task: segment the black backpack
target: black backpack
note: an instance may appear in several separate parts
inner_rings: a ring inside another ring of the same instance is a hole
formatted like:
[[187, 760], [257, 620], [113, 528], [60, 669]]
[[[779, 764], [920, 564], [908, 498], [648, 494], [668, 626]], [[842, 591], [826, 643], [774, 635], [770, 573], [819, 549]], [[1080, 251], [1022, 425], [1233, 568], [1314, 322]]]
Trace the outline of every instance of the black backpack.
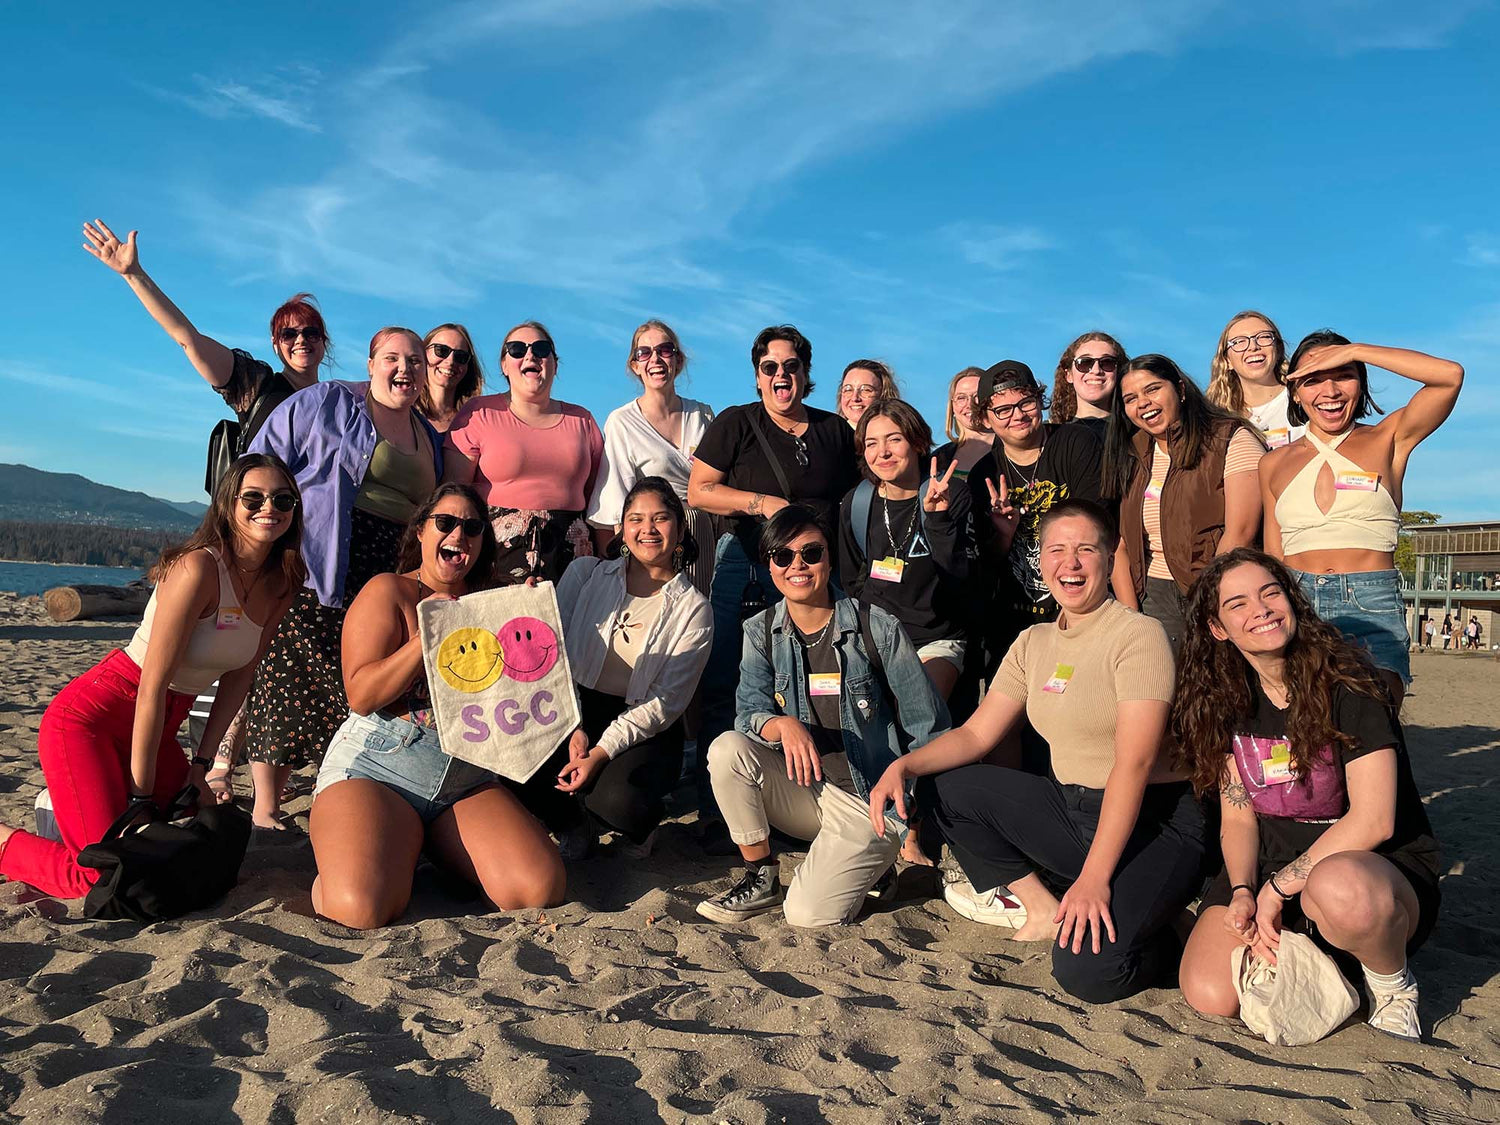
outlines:
[[209, 437], [205, 474], [205, 491], [212, 497], [220, 479], [237, 458], [244, 454], [248, 445], [275, 407], [288, 398], [295, 390], [279, 373], [263, 379], [258, 393], [244, 419], [224, 419], [216, 424]]
[[101, 919], [131, 919], [142, 923], [174, 918], [214, 903], [235, 885], [251, 833], [250, 815], [230, 804], [205, 806], [190, 818], [183, 819], [198, 795], [190, 784], [151, 822], [122, 836], [121, 831], [138, 810], [132, 805], [109, 829], [101, 842], [85, 847], [78, 857], [79, 864], [100, 871], [99, 878], [84, 899], [84, 916]]

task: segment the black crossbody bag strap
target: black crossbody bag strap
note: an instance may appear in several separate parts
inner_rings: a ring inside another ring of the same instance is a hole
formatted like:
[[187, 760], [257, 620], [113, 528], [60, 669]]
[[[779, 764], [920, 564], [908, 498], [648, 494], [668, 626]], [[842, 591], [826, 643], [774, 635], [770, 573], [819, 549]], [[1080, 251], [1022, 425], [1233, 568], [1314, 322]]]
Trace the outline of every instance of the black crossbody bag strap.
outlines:
[[750, 425], [755, 433], [768, 460], [771, 468], [782, 490], [782, 499], [791, 502], [790, 486], [777, 454], [761, 426], [753, 407], [748, 416]]

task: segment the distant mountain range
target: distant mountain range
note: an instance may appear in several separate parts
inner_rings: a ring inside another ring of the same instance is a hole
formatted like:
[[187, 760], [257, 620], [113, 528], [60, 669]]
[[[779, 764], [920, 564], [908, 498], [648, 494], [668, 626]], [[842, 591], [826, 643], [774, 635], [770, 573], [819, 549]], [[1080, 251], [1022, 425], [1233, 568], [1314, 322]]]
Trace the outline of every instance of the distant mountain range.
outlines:
[[0, 520], [50, 521], [127, 528], [185, 531], [196, 527], [206, 507], [203, 503], [166, 501], [141, 492], [124, 490], [92, 481], [79, 475], [47, 472], [19, 464], [0, 464]]

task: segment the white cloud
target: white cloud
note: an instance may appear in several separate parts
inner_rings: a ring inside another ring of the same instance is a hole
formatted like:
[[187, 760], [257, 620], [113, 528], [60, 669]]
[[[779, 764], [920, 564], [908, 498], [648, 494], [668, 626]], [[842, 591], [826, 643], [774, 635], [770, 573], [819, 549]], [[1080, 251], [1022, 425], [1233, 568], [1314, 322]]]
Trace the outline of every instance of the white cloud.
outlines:
[[1469, 234], [1466, 239], [1466, 254], [1464, 260], [1467, 264], [1482, 267], [1500, 266], [1500, 240], [1490, 234]]
[[940, 232], [940, 237], [953, 244], [966, 261], [996, 270], [1012, 270], [1018, 268], [1029, 256], [1056, 247], [1055, 241], [1043, 231], [1029, 226], [1010, 227], [965, 223], [947, 225]]
[[299, 131], [321, 133], [323, 128], [312, 119], [311, 105], [322, 76], [313, 68], [301, 66], [284, 69], [278, 74], [255, 83], [230, 79], [212, 79], [203, 75], [193, 75], [195, 93], [150, 86], [143, 87], [159, 97], [181, 103], [210, 118], [220, 120], [243, 117], [254, 117], [272, 121]]

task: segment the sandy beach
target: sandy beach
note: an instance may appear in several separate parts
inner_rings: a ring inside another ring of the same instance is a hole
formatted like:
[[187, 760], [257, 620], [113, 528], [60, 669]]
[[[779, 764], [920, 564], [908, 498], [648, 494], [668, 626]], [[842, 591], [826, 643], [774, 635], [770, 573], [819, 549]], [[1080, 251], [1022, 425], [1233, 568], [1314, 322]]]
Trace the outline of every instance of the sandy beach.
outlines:
[[[403, 923], [361, 935], [311, 916], [312, 853], [305, 836], [251, 846], [238, 887], [212, 911], [156, 926], [95, 922], [16, 883], [0, 888], [0, 1122], [271, 1121], [812, 1122], [1023, 1121], [1082, 1118], [1161, 1122], [1456, 1122], [1500, 1120], [1500, 883], [1493, 860], [1500, 804], [1500, 664], [1486, 656], [1414, 655], [1415, 680], [1405, 713], [1415, 772], [1446, 854], [1443, 914], [1436, 933], [1414, 962], [1431, 1042], [1413, 1046], [1354, 1023], [1324, 1042], [1267, 1060], [1269, 1048], [1238, 1026], [1199, 1018], [1169, 989], [1094, 1009], [1066, 998], [1050, 979], [1046, 949], [1007, 942], [1005, 932], [961, 920], [934, 897], [931, 871], [903, 870], [900, 900], [846, 928], [797, 933], [773, 915], [733, 928], [701, 923], [692, 907], [728, 871], [728, 861], [702, 858], [680, 816], [667, 824], [651, 861], [629, 860], [614, 846], [570, 869], [569, 903], [555, 910], [489, 915], [425, 866]], [[57, 689], [130, 635], [133, 622], [51, 624], [37, 599], [0, 595], [0, 820], [26, 826], [42, 779], [34, 748], [41, 714]], [[289, 806], [305, 829], [307, 797]]]

